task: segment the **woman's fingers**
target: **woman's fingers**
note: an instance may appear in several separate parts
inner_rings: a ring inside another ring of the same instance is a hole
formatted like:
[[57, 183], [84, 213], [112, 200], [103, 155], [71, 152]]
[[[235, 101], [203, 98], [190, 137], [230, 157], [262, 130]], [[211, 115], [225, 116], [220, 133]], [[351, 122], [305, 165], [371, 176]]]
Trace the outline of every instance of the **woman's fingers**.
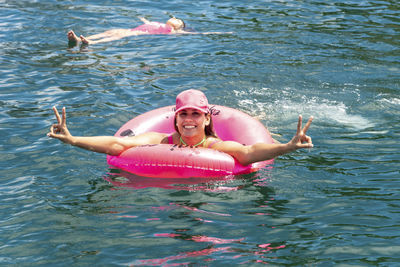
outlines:
[[305, 136], [305, 142], [310, 146], [308, 147], [313, 147], [312, 140], [313, 139], [309, 136]]
[[62, 113], [62, 118], [60, 115], [56, 107], [54, 106], [52, 107], [53, 111], [57, 120], [57, 124], [55, 124], [51, 125], [49, 133], [48, 132], [47, 136], [52, 137], [57, 137], [58, 134], [62, 133], [62, 127], [65, 125], [66, 121], [66, 115], [65, 108], [63, 108]]
[[50, 128], [49, 132], [47, 134], [48, 137], [52, 137], [54, 126], [53, 124]]
[[61, 118], [57, 109], [54, 105], [53, 107], [53, 110], [56, 117], [58, 123], [61, 124], [62, 120], [61, 122]]
[[313, 120], [313, 116], [311, 116], [303, 129], [304, 134], [307, 132]]
[[64, 126], [66, 125], [66, 109], [64, 106], [62, 109], [62, 124], [61, 122], [62, 126]]
[[59, 125], [57, 124], [53, 124], [50, 128], [50, 130], [48, 134], [46, 135], [50, 137], [55, 137], [57, 134], [58, 133], [60, 132], [59, 127]]
[[297, 131], [296, 135], [299, 135], [301, 131], [302, 121], [302, 115], [299, 115], [297, 127]]
[[66, 124], [66, 109], [64, 106], [62, 109], [62, 118], [60, 115], [56, 107], [54, 106], [53, 105], [53, 110], [57, 120], [58, 124], [62, 125], [60, 126], [65, 126]]
[[304, 127], [303, 129], [302, 126], [302, 115], [299, 115], [299, 117], [297, 127], [297, 132], [294, 140], [296, 140], [299, 149], [300, 148], [309, 148], [313, 147], [312, 141], [311, 137], [306, 135], [306, 133], [308, 130], [312, 122], [313, 118], [313, 116], [311, 116]]
[[65, 139], [69, 136], [69, 132], [66, 125], [66, 111], [65, 107], [62, 108], [62, 112], [61, 117], [56, 107], [54, 106], [53, 105], [53, 110], [57, 120], [57, 123], [51, 125], [50, 130], [47, 134], [48, 137], [55, 138], [60, 140], [64, 142]]

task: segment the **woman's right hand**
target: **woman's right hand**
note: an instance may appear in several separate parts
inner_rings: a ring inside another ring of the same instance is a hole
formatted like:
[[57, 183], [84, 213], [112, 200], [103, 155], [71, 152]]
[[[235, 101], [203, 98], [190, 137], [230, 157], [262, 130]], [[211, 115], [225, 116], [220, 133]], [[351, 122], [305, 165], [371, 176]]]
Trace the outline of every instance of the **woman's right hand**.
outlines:
[[63, 142], [68, 143], [72, 140], [72, 136], [69, 131], [66, 124], [66, 111], [65, 107], [63, 107], [62, 112], [62, 117], [60, 117], [60, 115], [56, 107], [54, 105], [53, 110], [57, 120], [57, 124], [53, 124], [50, 129], [50, 132], [46, 134], [49, 137], [58, 139], [62, 141]]

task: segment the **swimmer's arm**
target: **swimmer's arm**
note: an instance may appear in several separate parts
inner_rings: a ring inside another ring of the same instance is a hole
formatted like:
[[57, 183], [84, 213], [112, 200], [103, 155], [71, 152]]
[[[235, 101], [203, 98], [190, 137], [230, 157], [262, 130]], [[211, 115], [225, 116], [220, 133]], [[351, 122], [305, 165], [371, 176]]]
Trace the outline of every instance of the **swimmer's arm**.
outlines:
[[150, 24], [152, 22], [148, 20], [143, 17], [139, 17], [139, 18], [142, 22], [146, 24]]
[[233, 32], [196, 32], [180, 31], [175, 32], [178, 34], [198, 34], [202, 35], [215, 34], [233, 34]]
[[245, 146], [239, 143], [232, 141], [224, 141], [219, 143], [212, 147], [212, 148], [228, 154], [237, 159], [239, 163], [245, 166], [256, 162], [268, 160], [277, 157], [295, 150], [295, 149], [287, 144], [275, 144], [259, 143], [249, 146]]
[[67, 139], [64, 142], [74, 146], [82, 148], [88, 150], [100, 153], [104, 153], [110, 155], [114, 155], [116, 156], [120, 154], [124, 151], [130, 148], [142, 145], [153, 144], [160, 144], [166, 135], [154, 132], [149, 132], [137, 136], [131, 137], [98, 136], [87, 137], [79, 136], [71, 136]]
[[97, 136], [89, 137], [75, 136], [71, 135], [68, 129], [67, 124], [66, 111], [65, 106], [62, 110], [62, 114], [61, 117], [56, 107], [52, 107], [57, 121], [57, 123], [51, 126], [47, 136], [61, 141], [68, 144], [92, 151], [112, 155], [118, 155], [127, 149], [136, 146], [148, 144], [158, 144], [166, 141], [167, 135], [165, 134], [152, 132], [146, 133], [132, 137], [123, 137], [125, 138], [110, 136]]
[[311, 124], [313, 117], [310, 118], [304, 128], [301, 127], [302, 123], [302, 116], [299, 116], [296, 135], [289, 142], [285, 144], [276, 143], [272, 144], [263, 143], [259, 143], [249, 146], [245, 146], [239, 143], [232, 141], [226, 141], [215, 144], [212, 148], [229, 154], [235, 158], [243, 165], [248, 165], [256, 162], [268, 160], [289, 153], [298, 149], [307, 148], [312, 148], [313, 146], [311, 137], [307, 136], [306, 133]]

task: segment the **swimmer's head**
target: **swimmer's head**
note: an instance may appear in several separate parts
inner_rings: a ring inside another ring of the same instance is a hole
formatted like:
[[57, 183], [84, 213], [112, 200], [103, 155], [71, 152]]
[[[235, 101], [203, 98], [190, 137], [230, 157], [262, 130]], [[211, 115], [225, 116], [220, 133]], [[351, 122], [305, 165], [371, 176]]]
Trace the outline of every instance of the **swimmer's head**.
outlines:
[[173, 17], [169, 19], [166, 23], [167, 24], [174, 28], [174, 30], [183, 30], [185, 28], [185, 24], [183, 20], [175, 18], [176, 17]]

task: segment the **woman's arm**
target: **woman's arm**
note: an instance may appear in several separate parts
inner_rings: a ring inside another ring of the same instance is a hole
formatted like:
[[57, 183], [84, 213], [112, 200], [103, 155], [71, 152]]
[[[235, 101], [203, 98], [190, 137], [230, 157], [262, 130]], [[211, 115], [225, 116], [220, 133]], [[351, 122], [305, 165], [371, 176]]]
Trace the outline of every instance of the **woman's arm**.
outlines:
[[139, 18], [143, 23], [147, 24], [151, 23], [151, 22], [143, 17], [139, 17]]
[[302, 122], [302, 116], [299, 116], [296, 135], [292, 139], [292, 140], [285, 144], [273, 144], [259, 143], [248, 146], [243, 146], [242, 144], [232, 141], [226, 141], [215, 144], [212, 148], [229, 154], [235, 158], [243, 165], [248, 165], [255, 162], [263, 161], [271, 159], [276, 157], [282, 155], [286, 154], [298, 149], [305, 148], [313, 148], [311, 137], [307, 136], [306, 133], [311, 124], [313, 117], [309, 119], [306, 125], [303, 129], [301, 128]]
[[165, 134], [151, 132], [132, 137], [97, 136], [90, 137], [72, 136], [69, 131], [66, 124], [66, 111], [64, 107], [62, 110], [62, 116], [61, 118], [56, 107], [52, 107], [58, 123], [51, 126], [50, 131], [47, 136], [60, 140], [65, 143], [95, 152], [108, 154], [111, 155], [118, 155], [129, 148], [141, 145], [150, 144], [160, 144], [166, 136]]
[[181, 30], [179, 30], [174, 33], [181, 34], [194, 34], [192, 35], [198, 34], [202, 35], [217, 34], [233, 34], [233, 32], [193, 32]]

